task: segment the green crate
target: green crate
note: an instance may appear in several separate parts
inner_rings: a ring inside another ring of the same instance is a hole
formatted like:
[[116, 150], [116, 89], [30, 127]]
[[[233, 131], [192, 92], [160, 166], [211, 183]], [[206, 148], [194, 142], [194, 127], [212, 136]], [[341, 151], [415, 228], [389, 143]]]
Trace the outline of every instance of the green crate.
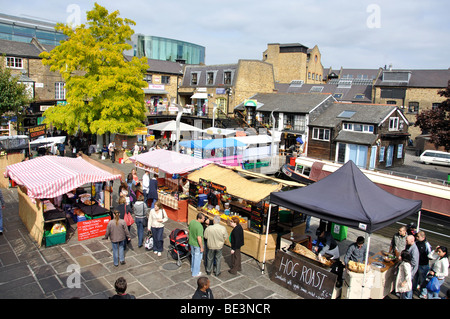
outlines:
[[254, 168], [254, 165], [256, 164], [252, 163], [244, 163], [244, 169], [250, 169]]
[[45, 231], [44, 235], [45, 239], [45, 243], [46, 247], [54, 246], [55, 245], [65, 243], [66, 239], [66, 232], [63, 232], [55, 234], [51, 234], [51, 232], [49, 231]]
[[263, 161], [261, 162], [257, 162], [256, 165], [257, 168], [269, 166], [270, 162], [268, 161]]
[[282, 223], [288, 223], [292, 222], [292, 215], [291, 211], [287, 210], [280, 210], [279, 213], [279, 221]]

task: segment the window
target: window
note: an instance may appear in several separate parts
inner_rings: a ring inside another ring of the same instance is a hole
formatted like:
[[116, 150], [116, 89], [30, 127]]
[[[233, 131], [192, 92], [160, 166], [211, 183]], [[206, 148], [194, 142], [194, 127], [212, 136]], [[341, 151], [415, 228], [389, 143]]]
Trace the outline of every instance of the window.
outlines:
[[408, 113], [412, 113], [417, 114], [419, 110], [419, 103], [417, 102], [409, 102], [408, 109]]
[[388, 100], [386, 103], [386, 104], [391, 105], [395, 105], [398, 103], [394, 100]]
[[23, 67], [22, 58], [11, 57], [7, 57], [6, 62], [6, 66], [9, 68], [22, 69]]
[[322, 91], [324, 87], [322, 86], [312, 86], [309, 92], [312, 93], [316, 92], [317, 93], [323, 92]]
[[150, 85], [152, 82], [152, 75], [148, 74], [144, 76], [144, 81], [148, 82]]
[[311, 74], [312, 73], [308, 72], [308, 79], [311, 79]]
[[313, 130], [313, 139], [327, 141], [331, 140], [330, 139], [330, 131], [329, 129], [315, 128]]
[[161, 83], [164, 84], [170, 84], [170, 76], [161, 76]]
[[230, 71], [225, 71], [224, 74], [224, 84], [227, 85], [231, 85], [232, 81], [232, 72]]
[[355, 99], [364, 99], [365, 95], [363, 94], [357, 94], [356, 96], [355, 94]]
[[374, 131], [374, 127], [373, 125], [359, 124], [348, 123], [344, 123], [343, 126], [343, 130], [350, 131], [362, 132], [367, 133], [373, 133]]
[[343, 97], [341, 96], [344, 94], [340, 93], [336, 93], [333, 95], [335, 99], [339, 99]]
[[434, 110], [438, 109], [441, 105], [441, 103], [432, 103], [432, 110]]
[[58, 100], [65, 100], [65, 83], [63, 82], [56, 82], [55, 85], [55, 99]]
[[197, 85], [198, 83], [198, 73], [193, 73], [195, 72], [191, 73], [191, 85]]
[[397, 117], [391, 117], [393, 118], [389, 118], [389, 131], [396, 131], [398, 130], [399, 122], [399, 118]]
[[214, 72], [207, 72], [207, 85], [213, 85], [214, 83]]

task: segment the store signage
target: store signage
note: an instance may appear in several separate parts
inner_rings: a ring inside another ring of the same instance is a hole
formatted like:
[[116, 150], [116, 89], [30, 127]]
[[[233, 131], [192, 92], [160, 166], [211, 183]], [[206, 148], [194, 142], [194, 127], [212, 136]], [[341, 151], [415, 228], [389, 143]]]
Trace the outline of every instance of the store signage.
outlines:
[[43, 125], [40, 125], [28, 128], [29, 136], [30, 138], [34, 138], [45, 135], [46, 133], [46, 124], [41, 124]]
[[226, 94], [226, 89], [224, 88], [216, 88], [216, 94]]
[[281, 250], [277, 251], [275, 260], [270, 278], [273, 281], [295, 293], [302, 297], [309, 299], [331, 299], [337, 278], [337, 275], [322, 267], [318, 266], [306, 261], [306, 257], [298, 256], [290, 252], [286, 253]]
[[78, 236], [78, 240], [81, 241], [102, 236], [104, 236], [106, 232], [107, 226], [111, 218], [108, 216], [105, 217], [83, 221], [77, 223]]

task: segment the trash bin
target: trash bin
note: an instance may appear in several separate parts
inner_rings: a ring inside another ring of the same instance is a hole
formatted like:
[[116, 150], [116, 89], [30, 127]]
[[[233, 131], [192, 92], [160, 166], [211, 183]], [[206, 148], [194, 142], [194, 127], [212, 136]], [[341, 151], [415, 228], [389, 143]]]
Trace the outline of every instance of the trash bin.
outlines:
[[347, 232], [348, 228], [345, 226], [340, 225], [338, 224], [332, 223], [332, 227], [331, 231], [333, 238], [339, 241], [345, 240], [347, 236]]

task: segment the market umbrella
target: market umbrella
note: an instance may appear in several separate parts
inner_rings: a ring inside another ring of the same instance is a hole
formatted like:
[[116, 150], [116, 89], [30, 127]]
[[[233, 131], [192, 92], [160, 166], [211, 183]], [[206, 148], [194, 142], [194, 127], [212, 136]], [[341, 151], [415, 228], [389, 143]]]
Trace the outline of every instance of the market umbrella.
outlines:
[[[164, 131], [176, 131], [177, 129], [175, 120], [171, 120], [169, 121], [163, 122], [147, 126], [147, 129], [153, 130]], [[202, 129], [196, 127], [182, 122], [180, 122], [180, 131], [197, 131], [201, 133]]]

